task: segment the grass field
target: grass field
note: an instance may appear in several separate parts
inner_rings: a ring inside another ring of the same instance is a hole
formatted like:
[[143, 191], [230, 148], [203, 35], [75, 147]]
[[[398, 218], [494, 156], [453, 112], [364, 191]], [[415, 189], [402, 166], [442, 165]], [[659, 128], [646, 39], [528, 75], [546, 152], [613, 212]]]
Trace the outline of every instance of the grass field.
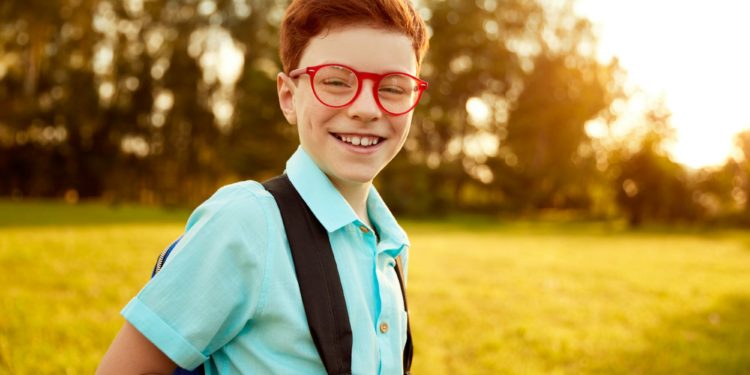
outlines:
[[[409, 279], [410, 306], [416, 347], [414, 374], [750, 374], [750, 234], [726, 231], [650, 231], [630, 232], [604, 225], [494, 222], [475, 220], [454, 220], [443, 222], [403, 222], [412, 239]], [[72, 206], [56, 203], [0, 203], [0, 374], [91, 374], [122, 322], [119, 311], [147, 280], [154, 261], [163, 246], [179, 235], [189, 212], [130, 207], [109, 208], [98, 204]]]

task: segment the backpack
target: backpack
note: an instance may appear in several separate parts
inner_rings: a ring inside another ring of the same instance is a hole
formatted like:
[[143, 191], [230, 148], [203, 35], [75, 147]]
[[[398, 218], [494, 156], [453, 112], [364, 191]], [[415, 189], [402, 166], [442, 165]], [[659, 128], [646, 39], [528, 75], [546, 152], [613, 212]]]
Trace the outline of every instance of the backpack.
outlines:
[[[286, 175], [282, 175], [263, 182], [264, 188], [271, 193], [278, 205], [288, 240], [305, 311], [312, 338], [328, 374], [337, 375], [351, 374], [352, 333], [342, 287], [327, 232], [295, 189]], [[407, 339], [403, 354], [404, 375], [409, 375], [413, 354], [413, 347], [409, 319], [407, 319]], [[181, 235], [160, 254], [152, 271], [152, 278], [159, 272], [170, 254], [180, 240]], [[408, 315], [408, 309], [403, 280], [401, 259], [397, 256], [395, 268], [401, 289], [405, 309]], [[206, 373], [203, 364], [192, 371], [180, 368], [176, 369], [173, 375], [198, 375]], [[310, 267], [317, 263], [321, 267]]]

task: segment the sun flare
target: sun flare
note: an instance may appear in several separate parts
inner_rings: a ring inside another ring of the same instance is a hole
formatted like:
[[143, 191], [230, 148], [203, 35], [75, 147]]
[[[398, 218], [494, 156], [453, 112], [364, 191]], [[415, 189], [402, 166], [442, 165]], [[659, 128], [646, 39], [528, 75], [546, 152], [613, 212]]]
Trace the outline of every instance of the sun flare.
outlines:
[[750, 25], [746, 19], [750, 12], [750, 3], [731, 0], [688, 2], [673, 0], [652, 1], [642, 0], [578, 0], [576, 8], [579, 13], [594, 22], [600, 38], [599, 58], [605, 62], [615, 55], [628, 73], [629, 83], [640, 88], [651, 98], [662, 98], [672, 114], [671, 123], [676, 131], [676, 141], [669, 150], [673, 158], [684, 165], [695, 168], [722, 164], [733, 154], [733, 138], [735, 134], [750, 127], [750, 95], [747, 90], [750, 85], [750, 51], [747, 47]]

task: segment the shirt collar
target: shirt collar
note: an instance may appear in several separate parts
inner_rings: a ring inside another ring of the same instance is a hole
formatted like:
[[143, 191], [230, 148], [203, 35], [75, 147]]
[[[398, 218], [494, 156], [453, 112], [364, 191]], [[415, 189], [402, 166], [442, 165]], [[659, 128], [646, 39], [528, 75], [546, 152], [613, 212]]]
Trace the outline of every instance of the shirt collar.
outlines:
[[[287, 162], [286, 172], [292, 184], [317, 218], [329, 233], [333, 232], [348, 224], [358, 221], [355, 212], [321, 169], [300, 146]], [[366, 203], [369, 217], [380, 237], [381, 241], [390, 242], [394, 248], [409, 247], [409, 242], [405, 232], [399, 225], [374, 186], [371, 186]]]
[[408, 238], [405, 232], [397, 222], [395, 218], [384, 202], [374, 186], [372, 186], [368, 195], [367, 202], [367, 208], [369, 217], [380, 237], [382, 241], [393, 241], [390, 245], [394, 248], [399, 248], [410, 245]]
[[351, 207], [323, 172], [302, 148], [300, 146], [287, 162], [286, 171], [290, 181], [316, 217], [329, 233], [357, 220], [357, 216]]

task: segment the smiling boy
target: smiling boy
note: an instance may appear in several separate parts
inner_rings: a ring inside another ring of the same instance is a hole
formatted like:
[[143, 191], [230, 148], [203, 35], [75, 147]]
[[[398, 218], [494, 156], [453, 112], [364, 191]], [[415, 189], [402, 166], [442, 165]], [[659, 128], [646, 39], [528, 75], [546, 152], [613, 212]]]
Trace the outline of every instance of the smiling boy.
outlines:
[[[287, 163], [285, 175], [326, 231], [340, 278], [352, 332], [351, 374], [403, 374], [403, 352], [406, 342], [407, 316], [394, 263], [399, 256], [406, 271], [409, 241], [375, 189], [371, 181], [400, 152], [408, 134], [414, 108], [428, 84], [417, 77], [422, 58], [427, 48], [426, 26], [407, 0], [294, 0], [287, 10], [281, 29], [281, 58], [284, 71], [277, 76], [278, 99], [285, 118], [299, 129], [300, 146]], [[191, 214], [183, 237], [165, 266], [121, 312], [127, 320], [100, 364], [97, 374], [171, 373], [177, 366], [190, 369], [203, 364], [207, 374], [323, 374], [327, 373], [310, 333], [280, 212], [275, 200], [258, 182], [246, 181], [223, 187]]]

